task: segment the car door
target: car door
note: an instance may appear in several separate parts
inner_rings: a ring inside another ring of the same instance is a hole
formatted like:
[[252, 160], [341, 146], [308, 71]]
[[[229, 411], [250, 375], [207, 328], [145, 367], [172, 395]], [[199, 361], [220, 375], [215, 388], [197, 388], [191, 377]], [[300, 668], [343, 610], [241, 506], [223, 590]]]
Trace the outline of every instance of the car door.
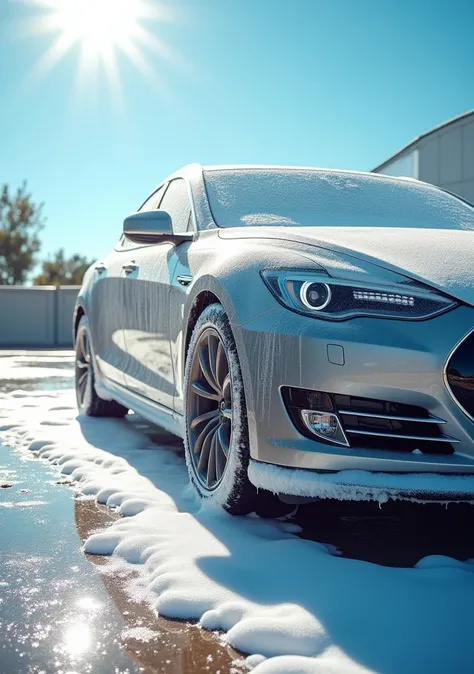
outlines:
[[[128, 356], [126, 375], [126, 385], [133, 391], [171, 410], [173, 409], [175, 386], [170, 344], [170, 311], [175, 310], [170, 305], [170, 290], [175, 268], [177, 263], [176, 246], [169, 243], [160, 243], [138, 247], [130, 252], [130, 270], [124, 272], [127, 278], [125, 286], [125, 317], [124, 332], [125, 344]], [[154, 205], [170, 214], [175, 232], [186, 231], [191, 218], [191, 209], [186, 182], [179, 177], [167, 183], [159, 202]]]
[[106, 257], [101, 261], [97, 262], [94, 267], [94, 276], [90, 292], [88, 315], [92, 338], [92, 345], [97, 366], [101, 375], [116, 383], [125, 385], [125, 371], [127, 355], [125, 351], [122, 326], [123, 322], [123, 277], [122, 262], [119, 243], [116, 248]]
[[183, 341], [185, 337], [184, 322], [184, 308], [189, 290], [193, 280], [190, 262], [190, 253], [194, 260], [200, 251], [196, 253], [196, 248], [201, 249], [203, 244], [197, 241], [182, 244], [175, 252], [178, 259], [174, 274], [170, 295], [170, 304], [173, 309], [170, 313], [170, 339], [173, 369], [175, 376], [174, 409], [176, 413], [182, 415], [184, 411], [184, 399], [183, 382], [185, 366], [184, 358]]

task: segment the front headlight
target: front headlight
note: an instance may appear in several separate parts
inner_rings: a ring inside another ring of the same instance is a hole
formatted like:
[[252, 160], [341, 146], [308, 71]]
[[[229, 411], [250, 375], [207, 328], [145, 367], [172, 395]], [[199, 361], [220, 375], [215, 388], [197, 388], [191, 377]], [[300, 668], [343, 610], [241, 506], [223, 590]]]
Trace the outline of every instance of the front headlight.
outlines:
[[344, 320], [355, 317], [365, 316], [405, 320], [420, 320], [429, 318], [452, 309], [458, 304], [454, 299], [416, 282], [411, 283], [408, 279], [403, 279], [400, 284], [387, 285], [362, 281], [353, 281], [334, 278], [325, 272], [276, 270], [263, 270], [261, 276], [275, 297], [285, 306], [292, 310], [305, 315], [328, 320]]

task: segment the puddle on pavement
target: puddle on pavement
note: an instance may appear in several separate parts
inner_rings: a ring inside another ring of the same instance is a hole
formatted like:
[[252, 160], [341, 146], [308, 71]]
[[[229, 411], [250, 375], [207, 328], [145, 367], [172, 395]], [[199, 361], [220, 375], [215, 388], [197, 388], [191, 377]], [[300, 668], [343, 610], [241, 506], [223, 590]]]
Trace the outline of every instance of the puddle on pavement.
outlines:
[[42, 391], [65, 390], [72, 389], [74, 386], [74, 380], [72, 376], [65, 377], [54, 377], [54, 380], [47, 381], [35, 379], [0, 381], [0, 393], [11, 393], [19, 389], [31, 391]]
[[[19, 389], [24, 389], [28, 391], [70, 389], [74, 388], [74, 352], [69, 349], [56, 351], [8, 350], [0, 351], [0, 393], [10, 393]], [[49, 370], [49, 378], [42, 371], [38, 377], [38, 371]], [[6, 378], [1, 379], [2, 375]]]
[[53, 361], [49, 359], [38, 358], [34, 360], [26, 358], [21, 360], [17, 358], [14, 359], [17, 367], [26, 368], [46, 368], [54, 370], [71, 370], [73, 363], [73, 359], [69, 357], [68, 358], [64, 358], [60, 361]]
[[[220, 644], [216, 639], [216, 635], [184, 622], [167, 620], [163, 618], [158, 618], [148, 606], [131, 601], [127, 594], [124, 581], [115, 576], [103, 575], [102, 580], [115, 604], [124, 618], [128, 629], [122, 642], [125, 648], [145, 671], [154, 672], [181, 672], [186, 673], [215, 672], [219, 671], [223, 674], [228, 671], [234, 661], [242, 656], [229, 647]], [[97, 505], [91, 500], [76, 500], [75, 505], [76, 527], [83, 542], [93, 531], [104, 528], [117, 518], [106, 507]], [[100, 566], [108, 561], [106, 557], [91, 555], [85, 555], [91, 562]], [[140, 630], [156, 634], [147, 643], [134, 636], [140, 634]]]
[[197, 626], [157, 618], [147, 606], [130, 600], [119, 577], [99, 574], [94, 565], [104, 564], [107, 558], [86, 556], [81, 551], [82, 540], [93, 531], [110, 524], [116, 515], [92, 501], [75, 500], [71, 488], [57, 485], [57, 475], [47, 464], [31, 456], [23, 457], [0, 444], [0, 473], [14, 486], [0, 492], [0, 674], [136, 674], [171, 674], [228, 673], [237, 654], [218, 642], [214, 634], [201, 631]]

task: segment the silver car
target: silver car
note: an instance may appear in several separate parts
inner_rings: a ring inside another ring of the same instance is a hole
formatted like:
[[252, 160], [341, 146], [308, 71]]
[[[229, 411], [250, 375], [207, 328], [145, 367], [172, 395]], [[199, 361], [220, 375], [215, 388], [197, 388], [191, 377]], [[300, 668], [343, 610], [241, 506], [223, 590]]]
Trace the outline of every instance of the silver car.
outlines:
[[472, 498], [474, 487], [474, 206], [447, 192], [419, 181], [364, 173], [291, 167], [190, 165], [163, 181], [135, 213], [125, 219], [121, 237], [110, 254], [87, 271], [77, 302], [74, 319], [77, 400], [81, 414], [122, 417], [131, 409], [183, 438], [191, 482], [202, 498], [214, 500], [236, 515], [255, 511], [274, 516], [300, 500], [325, 496], [380, 499], [381, 489], [397, 498]]

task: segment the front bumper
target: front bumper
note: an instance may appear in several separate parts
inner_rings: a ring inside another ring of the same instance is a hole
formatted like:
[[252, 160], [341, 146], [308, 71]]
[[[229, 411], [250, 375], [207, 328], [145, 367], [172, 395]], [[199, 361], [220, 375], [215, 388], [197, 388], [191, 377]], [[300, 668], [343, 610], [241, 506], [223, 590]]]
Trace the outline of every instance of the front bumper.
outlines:
[[382, 503], [392, 500], [406, 500], [425, 503], [474, 502], [474, 475], [444, 475], [436, 473], [379, 473], [356, 470], [348, 470], [336, 472], [313, 472], [303, 469], [293, 469], [251, 460], [248, 472], [250, 481], [257, 487], [279, 495], [282, 500], [289, 503], [301, 503], [309, 500], [330, 499], [349, 501], [375, 501]]
[[[355, 319], [340, 323], [332, 323], [299, 315], [279, 306], [273, 310], [242, 325], [233, 327], [243, 374], [248, 413], [251, 457], [257, 461], [289, 467], [325, 471], [359, 470], [377, 472], [474, 474], [474, 423], [458, 405], [446, 385], [444, 373], [446, 363], [453, 350], [474, 327], [474, 309], [464, 306], [427, 321], [397, 321], [367, 318]], [[353, 448], [327, 444], [303, 436], [292, 422], [282, 401], [281, 386], [297, 387], [337, 394], [363, 397], [422, 407], [431, 415], [444, 419], [443, 432], [457, 440], [453, 453], [448, 455], [376, 449], [360, 446]]]

